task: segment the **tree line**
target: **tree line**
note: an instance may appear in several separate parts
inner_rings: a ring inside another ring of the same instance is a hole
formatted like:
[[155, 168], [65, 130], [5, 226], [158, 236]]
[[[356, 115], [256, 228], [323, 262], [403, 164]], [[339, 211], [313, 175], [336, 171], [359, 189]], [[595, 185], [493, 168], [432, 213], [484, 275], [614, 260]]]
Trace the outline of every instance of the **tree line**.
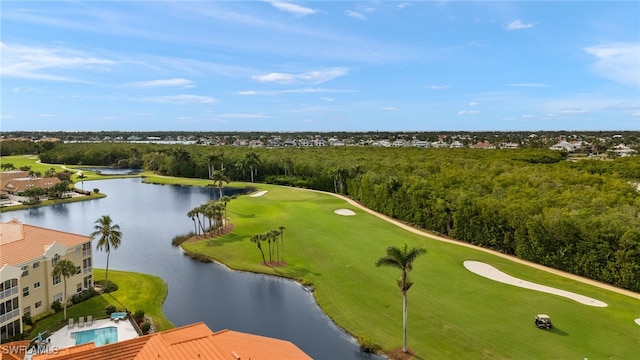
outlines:
[[216, 171], [222, 171], [226, 178], [235, 181], [256, 181], [328, 191], [346, 195], [372, 209], [418, 227], [545, 265], [640, 292], [640, 193], [634, 184], [640, 182], [640, 157], [621, 158], [610, 161], [588, 160], [568, 161], [564, 153], [541, 149], [499, 150], [345, 147], [268, 149], [264, 148], [189, 146], [111, 144], [69, 144], [59, 145], [40, 154], [43, 162], [71, 164], [112, 165], [138, 165], [163, 175], [208, 178]]

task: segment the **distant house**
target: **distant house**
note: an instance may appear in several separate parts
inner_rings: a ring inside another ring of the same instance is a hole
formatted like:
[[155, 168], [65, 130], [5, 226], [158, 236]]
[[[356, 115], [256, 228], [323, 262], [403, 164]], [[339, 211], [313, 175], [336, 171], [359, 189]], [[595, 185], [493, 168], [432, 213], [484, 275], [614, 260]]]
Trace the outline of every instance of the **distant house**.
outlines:
[[624, 144], [620, 144], [616, 146], [611, 150], [619, 156], [623, 157], [627, 156], [631, 156], [637, 154], [637, 150], [632, 149]]
[[486, 141], [482, 142], [478, 142], [475, 144], [469, 145], [469, 148], [480, 149], [495, 149], [496, 147], [496, 146]]
[[462, 143], [456, 140], [452, 142], [449, 147], [452, 148], [462, 148], [465, 146]]
[[573, 144], [566, 141], [561, 141], [548, 148], [552, 150], [561, 151], [573, 152], [577, 149], [576, 148]]
[[390, 145], [393, 147], [407, 147], [411, 145], [410, 142], [407, 141], [402, 139], [397, 139]]
[[426, 148], [430, 147], [430, 143], [428, 141], [422, 140], [415, 140], [412, 142], [412, 146], [415, 147], [422, 148]]
[[9, 171], [0, 173], [0, 193], [14, 195], [32, 188], [39, 188], [48, 189], [62, 181], [56, 177], [41, 178], [29, 176], [29, 172], [25, 171]]
[[504, 143], [500, 145], [500, 148], [505, 149], [515, 149], [519, 148], [519, 144], [511, 142], [507, 143]]

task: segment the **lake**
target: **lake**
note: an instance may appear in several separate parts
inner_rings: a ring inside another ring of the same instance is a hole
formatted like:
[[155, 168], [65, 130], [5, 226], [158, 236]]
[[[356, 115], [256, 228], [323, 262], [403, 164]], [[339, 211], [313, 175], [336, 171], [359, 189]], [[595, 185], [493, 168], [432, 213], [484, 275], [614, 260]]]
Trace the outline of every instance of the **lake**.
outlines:
[[[297, 283], [281, 278], [229, 270], [220, 264], [197, 262], [183, 255], [180, 249], [171, 245], [172, 237], [193, 231], [193, 222], [186, 214], [190, 209], [217, 197], [218, 189], [214, 188], [143, 184], [139, 178], [91, 181], [89, 186], [107, 194], [107, 198], [1, 213], [0, 220], [5, 222], [15, 217], [27, 224], [87, 235], [92, 232], [94, 222], [103, 215], [109, 215], [121, 228], [123, 235], [121, 247], [111, 252], [109, 269], [148, 273], [161, 277], [167, 283], [169, 291], [163, 309], [166, 317], [177, 326], [203, 321], [214, 331], [228, 329], [287, 340], [294, 343], [314, 359], [379, 359], [360, 352], [354, 339], [336, 326], [319, 308], [313, 296]], [[94, 241], [94, 266], [104, 268], [106, 264], [106, 254], [95, 250]], [[240, 190], [225, 189], [225, 196]]]

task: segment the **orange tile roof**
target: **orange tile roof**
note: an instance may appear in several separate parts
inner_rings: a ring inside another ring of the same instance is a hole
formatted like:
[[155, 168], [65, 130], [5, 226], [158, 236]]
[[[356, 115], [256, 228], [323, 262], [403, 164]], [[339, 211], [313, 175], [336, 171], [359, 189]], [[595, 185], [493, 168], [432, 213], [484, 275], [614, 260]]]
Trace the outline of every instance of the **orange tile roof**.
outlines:
[[76, 246], [91, 241], [91, 237], [55, 230], [24, 224], [14, 218], [14, 219], [8, 222], [0, 223], [0, 268], [5, 264], [16, 266], [37, 258], [42, 257], [46, 249], [55, 242], [60, 243], [68, 247]]
[[238, 360], [246, 359], [259, 360], [282, 360], [297, 359], [304, 360], [312, 359], [291, 342], [227, 330], [213, 333], [203, 322], [189, 325], [120, 342], [97, 347], [83, 345], [60, 350], [58, 354], [36, 355], [32, 360], [143, 360], [176, 359]]
[[46, 189], [51, 187], [61, 182], [59, 178], [55, 177], [39, 178], [35, 178], [28, 177], [24, 178], [17, 178], [11, 179], [7, 181], [2, 181], [2, 186], [1, 190], [7, 192], [14, 193], [18, 193], [27, 190], [31, 188], [41, 188]]
[[0, 360], [23, 360], [26, 354], [26, 352], [30, 342], [29, 340], [20, 340], [22, 341], [17, 341], [5, 343], [0, 346], [0, 355], [1, 353]]

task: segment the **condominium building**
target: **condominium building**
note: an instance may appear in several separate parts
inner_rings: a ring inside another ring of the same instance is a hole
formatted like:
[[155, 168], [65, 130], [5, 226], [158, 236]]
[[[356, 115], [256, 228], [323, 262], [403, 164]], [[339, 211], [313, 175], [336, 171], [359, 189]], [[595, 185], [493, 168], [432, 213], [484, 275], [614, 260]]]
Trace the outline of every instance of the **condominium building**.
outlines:
[[24, 224], [15, 219], [0, 224], [0, 338], [3, 342], [22, 332], [22, 319], [24, 315], [35, 316], [51, 309], [52, 303], [63, 301], [64, 283], [61, 277], [52, 275], [55, 263], [61, 259], [68, 259], [76, 265], [76, 274], [66, 279], [67, 287], [67, 300], [76, 293], [93, 286], [91, 237]]

